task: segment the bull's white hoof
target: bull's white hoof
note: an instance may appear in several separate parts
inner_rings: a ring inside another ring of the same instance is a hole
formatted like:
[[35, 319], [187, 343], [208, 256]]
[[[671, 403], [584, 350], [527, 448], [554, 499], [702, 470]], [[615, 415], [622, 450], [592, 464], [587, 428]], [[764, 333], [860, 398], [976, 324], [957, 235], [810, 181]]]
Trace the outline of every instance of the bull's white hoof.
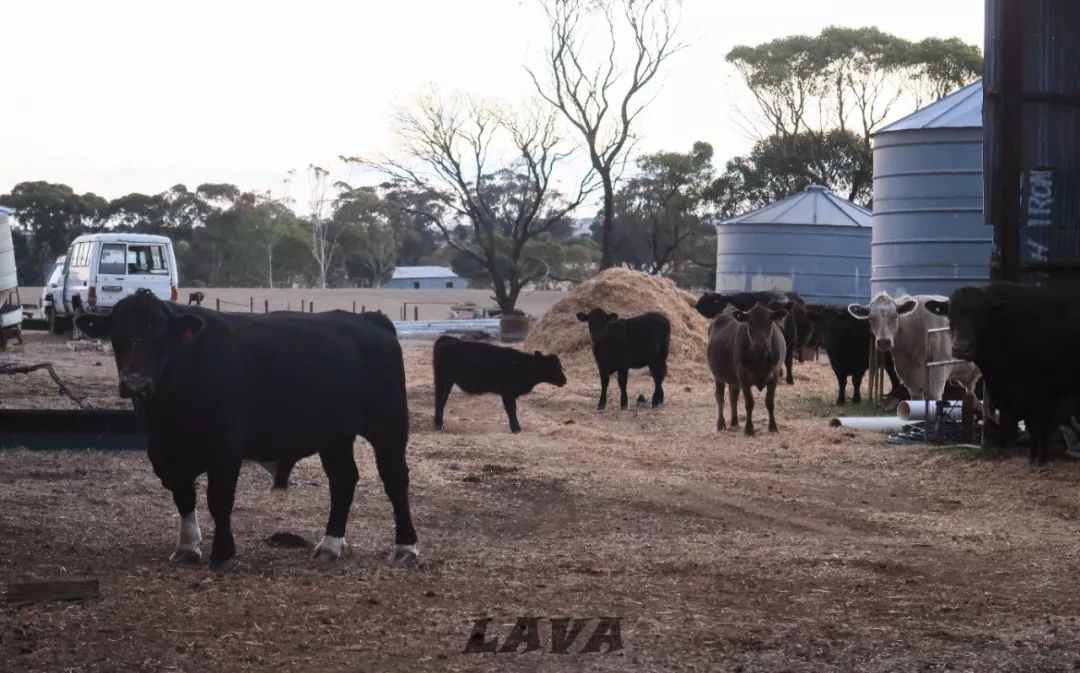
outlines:
[[396, 564], [414, 564], [418, 561], [419, 553], [418, 546], [414, 544], [412, 545], [403, 545], [395, 544], [392, 548], [389, 558], [390, 562]]
[[315, 548], [312, 554], [313, 559], [333, 561], [342, 559], [349, 551], [349, 547], [344, 537], [324, 536]]
[[197, 564], [201, 562], [202, 558], [201, 550], [197, 548], [192, 548], [178, 547], [171, 555], [169, 559], [171, 563], [182, 564]]

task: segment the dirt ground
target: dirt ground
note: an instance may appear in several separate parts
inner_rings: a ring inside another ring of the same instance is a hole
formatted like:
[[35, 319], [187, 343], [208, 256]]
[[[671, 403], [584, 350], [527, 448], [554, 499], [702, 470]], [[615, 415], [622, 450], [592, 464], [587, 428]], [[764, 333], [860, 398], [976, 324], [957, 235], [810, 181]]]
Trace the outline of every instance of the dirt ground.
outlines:
[[[271, 495], [268, 474], [251, 464], [243, 472], [234, 519], [241, 564], [231, 576], [169, 564], [179, 519], [142, 453], [0, 451], [0, 581], [99, 577], [102, 597], [81, 603], [0, 604], [0, 669], [7, 671], [783, 671], [1071, 671], [1080, 668], [1080, 537], [1080, 465], [1060, 460], [1033, 472], [1021, 455], [983, 455], [972, 449], [885, 445], [880, 436], [827, 427], [834, 382], [824, 362], [796, 365], [796, 384], [779, 391], [779, 435], [716, 434], [712, 386], [706, 374], [668, 383], [666, 408], [594, 411], [598, 381], [588, 368], [572, 369], [565, 389], [543, 387], [520, 403], [524, 434], [510, 435], [498, 398], [451, 394], [445, 433], [433, 432], [430, 342], [405, 342], [413, 436], [410, 445], [413, 509], [423, 556], [419, 568], [390, 567], [384, 559], [392, 534], [391, 512], [363, 441], [356, 452], [362, 475], [350, 524], [351, 558], [335, 563], [314, 562], [305, 551], [270, 547], [265, 540], [279, 530], [318, 540], [328, 511], [327, 483], [315, 458], [300, 463], [285, 501]], [[489, 616], [501, 646], [517, 616], [541, 618], [620, 616], [623, 649], [614, 653], [579, 654], [593, 621], [567, 655], [550, 654], [549, 623], [541, 620], [543, 653], [463, 654], [475, 618]], [[35, 333], [17, 357], [56, 359], [61, 376], [102, 404], [115, 395], [115, 367], [108, 353], [69, 353], [60, 340]], [[0, 404], [46, 405], [51, 387], [41, 373], [0, 380]], [[651, 391], [647, 376], [633, 376], [631, 397]], [[213, 525], [200, 501], [206, 555]]]

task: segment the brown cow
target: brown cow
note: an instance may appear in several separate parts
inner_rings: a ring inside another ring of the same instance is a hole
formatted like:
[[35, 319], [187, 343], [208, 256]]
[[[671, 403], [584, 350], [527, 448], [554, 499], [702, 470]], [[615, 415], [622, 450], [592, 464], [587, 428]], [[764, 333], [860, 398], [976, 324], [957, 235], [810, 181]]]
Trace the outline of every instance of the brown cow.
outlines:
[[786, 347], [781, 327], [788, 313], [785, 309], [771, 310], [757, 303], [750, 311], [742, 311], [730, 306], [717, 316], [710, 327], [707, 355], [710, 369], [714, 377], [717, 406], [717, 430], [724, 430], [724, 385], [729, 388], [731, 399], [731, 426], [738, 428], [737, 406], [740, 390], [743, 394], [746, 416], [745, 435], [754, 435], [752, 385], [760, 391], [766, 389], [765, 403], [769, 414], [769, 432], [778, 432], [774, 410], [776, 387], [781, 376]]

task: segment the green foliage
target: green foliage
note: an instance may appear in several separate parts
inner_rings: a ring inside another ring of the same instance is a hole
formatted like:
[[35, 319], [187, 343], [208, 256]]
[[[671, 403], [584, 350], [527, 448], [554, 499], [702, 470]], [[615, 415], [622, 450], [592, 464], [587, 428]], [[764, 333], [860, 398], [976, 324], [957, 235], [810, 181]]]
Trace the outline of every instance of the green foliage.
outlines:
[[[615, 208], [618, 243], [615, 254], [616, 263], [655, 274], [667, 274], [675, 272], [694, 261], [694, 253], [700, 250], [699, 242], [713, 234], [712, 226], [705, 221], [703, 210], [705, 197], [709, 194], [713, 177], [713, 148], [706, 142], [696, 142], [689, 153], [661, 152], [637, 158], [637, 174], [626, 181], [616, 196]], [[703, 258], [709, 260], [715, 255], [713, 251]]]
[[874, 28], [850, 28], [831, 26], [816, 36], [794, 35], [753, 46], [736, 46], [726, 58], [739, 72], [753, 95], [758, 114], [742, 112], [750, 125], [758, 129], [758, 140], [749, 155], [731, 158], [709, 196], [722, 215], [730, 216], [800, 191], [810, 184], [821, 184], [859, 204], [869, 205], [872, 197], [871, 137], [896, 111], [901, 103], [912, 102], [917, 108], [979, 78], [983, 62], [979, 48], [955, 38], [930, 38], [915, 43]]

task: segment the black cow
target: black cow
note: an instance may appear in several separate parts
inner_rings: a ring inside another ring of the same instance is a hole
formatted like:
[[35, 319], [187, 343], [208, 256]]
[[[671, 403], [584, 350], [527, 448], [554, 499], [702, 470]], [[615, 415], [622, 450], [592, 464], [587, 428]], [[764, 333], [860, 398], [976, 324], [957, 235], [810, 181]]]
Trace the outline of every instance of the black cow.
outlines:
[[[810, 339], [812, 331], [809, 321], [805, 314], [805, 302], [797, 292], [754, 291], [728, 294], [705, 292], [695, 305], [695, 309], [705, 317], [711, 320], [720, 314], [729, 304], [742, 311], [750, 311], [757, 303], [774, 310], [785, 310], [787, 315], [781, 327], [785, 343], [785, 355], [784, 362], [786, 369], [785, 382], [790, 385], [794, 383], [792, 367], [796, 351]], [[805, 333], [800, 333], [799, 324], [804, 324]]]
[[443, 429], [443, 414], [448, 397], [455, 384], [467, 394], [493, 393], [501, 395], [512, 433], [522, 431], [517, 416], [517, 398], [530, 392], [538, 383], [547, 383], [561, 387], [567, 383], [559, 358], [555, 355], [546, 355], [538, 351], [530, 354], [511, 348], [474, 341], [468, 341], [449, 336], [441, 336], [434, 343], [433, 356], [435, 398], [435, 427], [439, 430]]
[[199, 562], [201, 537], [195, 513], [197, 476], [207, 473], [207, 503], [215, 524], [210, 564], [223, 572], [236, 564], [231, 519], [237, 481], [243, 459], [278, 465], [274, 484], [285, 486], [289, 469], [301, 458], [318, 453], [329, 482], [331, 503], [326, 532], [313, 554], [320, 558], [340, 558], [346, 552], [345, 530], [358, 476], [352, 448], [357, 434], [372, 443], [378, 471], [394, 511], [395, 529], [394, 560], [415, 560], [417, 539], [409, 511], [407, 466], [408, 414], [402, 353], [392, 323], [381, 314], [279, 312], [253, 315], [230, 315], [163, 302], [145, 290], [120, 300], [109, 315], [84, 314], [75, 319], [80, 330], [93, 337], [111, 335], [119, 376], [121, 397], [131, 399], [147, 427], [149, 457], [155, 473], [170, 492], [182, 519], [179, 545], [170, 559], [179, 562]]
[[601, 387], [600, 398], [597, 409], [602, 410], [606, 407], [609, 379], [612, 373], [616, 373], [620, 391], [620, 409], [626, 410], [628, 406], [627, 384], [629, 368], [648, 367], [654, 382], [654, 390], [651, 403], [654, 408], [664, 403], [663, 383], [667, 370], [667, 361], [670, 345], [670, 320], [661, 312], [649, 312], [630, 318], [622, 319], [615, 313], [609, 313], [600, 308], [594, 308], [588, 313], [578, 312], [577, 319], [588, 324], [594, 357], [599, 371]]
[[[806, 307], [808, 318], [814, 325], [814, 334], [821, 340], [837, 380], [838, 387], [837, 406], [846, 403], [846, 384], [849, 376], [853, 387], [852, 402], [856, 404], [861, 402], [860, 388], [862, 379], [869, 367], [869, 352], [873, 337], [869, 322], [856, 319], [844, 308], [827, 306], [811, 305]], [[883, 354], [885, 370], [890, 379], [892, 389], [887, 396], [895, 396], [900, 386], [890, 354]]]
[[925, 306], [932, 314], [948, 316], [954, 357], [972, 362], [980, 369], [992, 404], [1000, 411], [1007, 427], [1015, 419], [1025, 420], [1030, 437], [1029, 460], [1033, 466], [1040, 466], [1047, 460], [1051, 438], [1056, 428], [1056, 414], [1062, 401], [1080, 392], [1080, 360], [1074, 356], [1076, 346], [1080, 341], [1080, 295], [1004, 283], [983, 288], [965, 287], [954, 291], [947, 301], [928, 301]]
[[188, 305], [192, 305], [201, 306], [205, 298], [205, 294], [201, 291], [197, 291], [189, 293], [189, 298]]

